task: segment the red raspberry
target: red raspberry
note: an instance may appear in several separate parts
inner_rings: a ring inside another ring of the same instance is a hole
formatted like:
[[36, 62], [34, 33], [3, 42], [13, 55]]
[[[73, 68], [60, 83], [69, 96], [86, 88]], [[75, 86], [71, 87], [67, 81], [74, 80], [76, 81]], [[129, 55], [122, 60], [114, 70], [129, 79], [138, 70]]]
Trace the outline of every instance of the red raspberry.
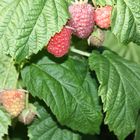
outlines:
[[47, 46], [46, 47], [49, 53], [53, 54], [55, 57], [61, 57], [65, 55], [67, 53], [68, 53], [70, 45], [71, 35], [72, 33], [72, 29], [68, 27], [64, 27], [60, 32], [55, 34], [50, 40]]
[[86, 38], [92, 33], [94, 24], [94, 19], [93, 15], [94, 9], [92, 6], [93, 5], [88, 4], [86, 1], [82, 1], [78, 2], [78, 1], [69, 6], [69, 12], [71, 16], [69, 23], [68, 22], [69, 26], [70, 26], [75, 29], [75, 33], [74, 31], [73, 34], [80, 38]]
[[9, 114], [13, 117], [17, 117], [24, 108], [25, 106], [25, 94], [23, 90], [5, 90], [1, 92], [0, 95], [0, 102], [4, 107], [7, 112], [9, 112]]
[[104, 7], [98, 8], [96, 9], [94, 15], [96, 25], [97, 25], [101, 28], [105, 28], [106, 29], [110, 27], [111, 21], [111, 16], [112, 6], [108, 6], [110, 5]]

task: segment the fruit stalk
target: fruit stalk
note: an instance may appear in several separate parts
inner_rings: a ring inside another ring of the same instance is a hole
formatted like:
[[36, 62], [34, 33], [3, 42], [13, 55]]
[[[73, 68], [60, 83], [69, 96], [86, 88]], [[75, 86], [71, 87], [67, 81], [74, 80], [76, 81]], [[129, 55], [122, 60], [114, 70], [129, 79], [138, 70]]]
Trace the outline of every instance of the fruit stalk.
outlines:
[[89, 57], [90, 55], [90, 53], [81, 51], [82, 50], [78, 50], [73, 47], [71, 47], [71, 52], [73, 52], [79, 54], [83, 56]]
[[95, 8], [97, 7], [96, 2], [95, 0], [92, 0], [92, 2]]

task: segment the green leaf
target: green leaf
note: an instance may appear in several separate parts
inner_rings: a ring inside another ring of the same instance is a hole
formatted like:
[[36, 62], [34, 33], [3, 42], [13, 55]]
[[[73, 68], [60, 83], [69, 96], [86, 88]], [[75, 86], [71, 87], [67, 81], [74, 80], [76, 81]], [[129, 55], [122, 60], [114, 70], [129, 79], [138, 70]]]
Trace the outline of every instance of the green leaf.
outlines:
[[126, 59], [129, 60], [133, 61], [140, 64], [140, 56], [139, 58], [140, 51], [140, 47], [136, 44], [132, 42], [126, 45], [123, 44], [118, 41], [115, 35], [114, 35], [109, 31], [107, 31], [106, 34], [105, 40], [103, 46], [104, 46], [109, 49], [113, 51], [121, 56]]
[[95, 5], [103, 6], [107, 5], [111, 5], [116, 4], [116, 0], [92, 0], [94, 5], [95, 2], [97, 4]]
[[67, 1], [68, 4], [70, 5], [73, 0], [64, 0]]
[[125, 43], [134, 42], [138, 44], [140, 44], [140, 12], [140, 1], [138, 0], [118, 0], [117, 3], [117, 4], [114, 9], [112, 21], [112, 32], [116, 35], [120, 42]]
[[111, 131], [113, 130], [120, 140], [122, 140], [128, 135], [132, 132], [133, 132], [136, 126], [136, 123], [138, 115], [138, 111], [140, 107], [140, 76], [140, 65], [124, 59], [108, 51], [105, 51], [102, 55], [96, 52], [93, 52], [89, 59], [89, 62], [91, 70], [95, 70], [98, 79], [100, 84], [99, 90], [99, 94], [101, 97], [103, 104], [103, 109], [106, 114], [105, 120], [105, 124], [108, 124], [109, 128]]
[[0, 139], [2, 139], [2, 137], [6, 134], [8, 134], [8, 128], [10, 124], [11, 126], [11, 119], [8, 113], [4, 111], [4, 110], [0, 105]]
[[16, 88], [17, 84], [18, 76], [18, 74], [15, 68], [14, 63], [12, 58], [5, 55], [1, 53], [0, 56], [0, 89], [5, 89]]
[[38, 106], [37, 112], [38, 111], [39, 118], [35, 118], [37, 119], [28, 127], [28, 135], [30, 139], [31, 140], [81, 140], [80, 135], [74, 133], [69, 130], [60, 128], [58, 125], [51, 117], [43, 106]]
[[98, 133], [102, 119], [101, 108], [100, 108], [97, 94], [97, 90], [94, 82], [89, 75], [87, 67], [87, 62], [80, 60], [70, 58], [63, 63], [58, 63], [51, 60], [45, 56], [43, 57], [42, 55], [43, 58], [39, 60], [36, 64], [33, 64], [24, 68], [22, 72], [22, 77], [25, 84], [27, 88], [31, 93], [34, 96], [36, 96], [45, 101], [47, 105], [51, 108], [52, 111], [56, 116], [58, 120], [62, 125], [66, 125], [71, 128], [75, 130], [77, 130], [84, 133], [92, 133], [90, 134]]
[[36, 53], [40, 50], [47, 44], [49, 40], [55, 33], [60, 31], [62, 27], [67, 21], [68, 17], [67, 8], [67, 4], [65, 0], [7, 0], [1, 0], [0, 3], [0, 44], [2, 51], [3, 51], [7, 54], [9, 54], [13, 57], [19, 62], [34, 53]]

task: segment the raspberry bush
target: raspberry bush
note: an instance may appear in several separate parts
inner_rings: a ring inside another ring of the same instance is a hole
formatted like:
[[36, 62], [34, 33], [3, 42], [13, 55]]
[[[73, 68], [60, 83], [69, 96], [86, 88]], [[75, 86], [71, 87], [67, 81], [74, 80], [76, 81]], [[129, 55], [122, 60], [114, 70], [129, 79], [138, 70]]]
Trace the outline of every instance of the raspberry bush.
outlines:
[[0, 140], [29, 140], [102, 140], [106, 139], [117, 140], [139, 140], [140, 138], [140, 81], [140, 1], [138, 0], [61, 0], [0, 0], [0, 94]]

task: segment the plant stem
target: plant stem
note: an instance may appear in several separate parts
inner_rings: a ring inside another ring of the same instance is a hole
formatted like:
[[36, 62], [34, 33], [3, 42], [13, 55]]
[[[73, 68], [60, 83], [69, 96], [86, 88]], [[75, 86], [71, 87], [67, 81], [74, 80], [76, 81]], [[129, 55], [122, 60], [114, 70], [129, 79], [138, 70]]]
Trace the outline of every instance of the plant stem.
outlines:
[[92, 0], [92, 2], [95, 8], [97, 7], [96, 2], [96, 0]]
[[72, 52], [79, 54], [83, 56], [89, 57], [90, 55], [90, 53], [79, 50], [76, 49], [72, 47], [71, 49], [71, 53]]

